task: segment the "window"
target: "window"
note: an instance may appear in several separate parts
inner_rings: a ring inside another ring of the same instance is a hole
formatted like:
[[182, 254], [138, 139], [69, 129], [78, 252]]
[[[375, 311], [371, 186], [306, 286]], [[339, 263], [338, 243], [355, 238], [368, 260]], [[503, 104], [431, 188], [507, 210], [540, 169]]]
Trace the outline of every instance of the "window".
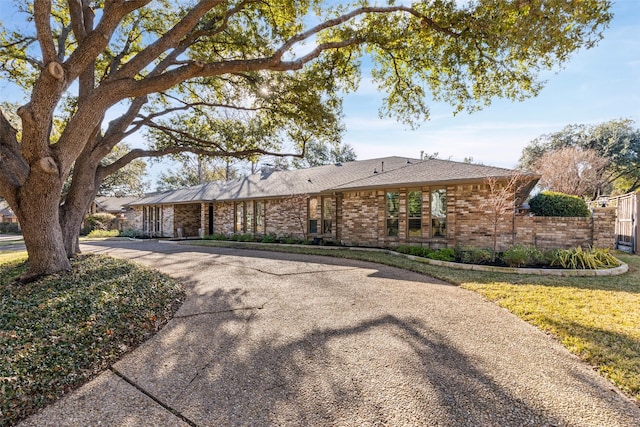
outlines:
[[155, 226], [154, 231], [157, 235], [161, 235], [161, 222], [162, 218], [161, 215], [162, 211], [160, 206], [156, 206], [155, 209]]
[[314, 197], [310, 197], [308, 203], [308, 214], [309, 218], [308, 233], [311, 234], [318, 234], [318, 199]]
[[323, 218], [322, 225], [323, 225], [322, 230], [323, 234], [332, 234], [333, 205], [333, 199], [329, 197], [322, 197], [322, 220]]
[[265, 206], [264, 202], [260, 201], [255, 201], [255, 232], [258, 234], [264, 234], [264, 217], [265, 219], [264, 212]]
[[252, 202], [247, 202], [245, 205], [245, 232], [248, 233], [253, 233], [254, 228], [253, 219], [254, 212], [253, 209], [254, 207]]
[[235, 205], [235, 223], [234, 232], [238, 233], [242, 233], [244, 230], [243, 231], [244, 220], [243, 222], [244, 216], [244, 203], [242, 202], [236, 202]]
[[399, 192], [386, 192], [386, 235], [394, 237], [398, 236], [399, 214]]
[[148, 217], [149, 207], [147, 206], [143, 206], [143, 222], [142, 227], [143, 225], [143, 230], [142, 230], [144, 235], [147, 235], [149, 230], [148, 227]]
[[408, 237], [422, 237], [422, 191], [409, 191], [407, 199], [408, 209]]
[[431, 191], [431, 217], [432, 237], [446, 237], [446, 228], [447, 206], [447, 200], [446, 189], [439, 189]]

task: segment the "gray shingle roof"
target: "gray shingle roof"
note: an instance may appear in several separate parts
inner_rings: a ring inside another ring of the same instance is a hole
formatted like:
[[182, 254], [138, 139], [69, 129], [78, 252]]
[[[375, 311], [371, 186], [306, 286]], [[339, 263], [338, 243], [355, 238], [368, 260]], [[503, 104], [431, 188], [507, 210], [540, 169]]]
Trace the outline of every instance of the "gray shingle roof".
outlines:
[[281, 197], [297, 194], [316, 194], [329, 191], [362, 188], [387, 187], [406, 185], [440, 183], [483, 179], [489, 177], [504, 177], [513, 174], [512, 170], [481, 165], [462, 163], [436, 159], [422, 160], [401, 157], [387, 157], [381, 158], [333, 164], [304, 169], [259, 173], [226, 182], [212, 182], [182, 189], [153, 194], [137, 200], [129, 205], [143, 205], [185, 203]]
[[378, 173], [362, 179], [356, 179], [335, 187], [336, 190], [397, 186], [415, 185], [425, 183], [429, 184], [448, 183], [485, 179], [491, 177], [499, 178], [511, 176], [515, 170], [489, 166], [436, 159], [429, 159], [421, 161], [416, 161], [399, 168]]

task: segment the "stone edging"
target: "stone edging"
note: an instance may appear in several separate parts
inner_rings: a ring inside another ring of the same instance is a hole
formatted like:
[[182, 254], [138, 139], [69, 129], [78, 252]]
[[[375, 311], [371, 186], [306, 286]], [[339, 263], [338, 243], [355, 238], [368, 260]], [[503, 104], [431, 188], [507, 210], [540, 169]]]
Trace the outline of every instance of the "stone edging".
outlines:
[[[495, 272], [517, 274], [577, 277], [614, 276], [623, 274], [628, 271], [628, 265], [617, 258], [621, 265], [610, 269], [555, 269], [533, 268], [520, 268], [504, 267], [468, 264], [437, 260], [400, 253], [386, 249], [357, 247], [333, 246], [314, 246], [311, 247], [323, 250], [336, 250], [340, 249], [344, 250], [359, 251], [379, 252], [401, 257], [428, 264], [462, 270], [468, 270], [488, 272]], [[251, 244], [285, 246], [289, 247], [294, 245], [288, 244], [224, 241], [225, 243], [236, 244]], [[178, 241], [163, 241], [167, 243], [178, 243]]]

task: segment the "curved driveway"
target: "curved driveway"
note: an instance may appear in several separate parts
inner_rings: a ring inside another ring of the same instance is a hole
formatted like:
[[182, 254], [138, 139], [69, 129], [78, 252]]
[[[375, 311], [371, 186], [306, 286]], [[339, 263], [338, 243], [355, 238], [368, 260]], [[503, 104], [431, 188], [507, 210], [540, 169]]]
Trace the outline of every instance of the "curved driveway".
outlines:
[[99, 252], [140, 261], [184, 281], [189, 296], [173, 320], [157, 335], [114, 365], [113, 369], [28, 420], [24, 425], [213, 426], [237, 425], [346, 426], [640, 426], [640, 408], [616, 392], [611, 385], [548, 336], [476, 294], [413, 272], [355, 261], [244, 250], [194, 247], [148, 242], [106, 242], [83, 245], [84, 252]]

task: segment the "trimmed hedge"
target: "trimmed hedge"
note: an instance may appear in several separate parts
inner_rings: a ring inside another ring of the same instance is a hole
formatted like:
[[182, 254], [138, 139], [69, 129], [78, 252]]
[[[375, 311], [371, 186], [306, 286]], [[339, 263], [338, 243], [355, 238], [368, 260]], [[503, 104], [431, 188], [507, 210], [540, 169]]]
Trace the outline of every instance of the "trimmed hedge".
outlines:
[[573, 217], [589, 217], [591, 213], [585, 201], [580, 197], [557, 192], [545, 191], [533, 197], [529, 202], [530, 209], [533, 214], [540, 216]]

